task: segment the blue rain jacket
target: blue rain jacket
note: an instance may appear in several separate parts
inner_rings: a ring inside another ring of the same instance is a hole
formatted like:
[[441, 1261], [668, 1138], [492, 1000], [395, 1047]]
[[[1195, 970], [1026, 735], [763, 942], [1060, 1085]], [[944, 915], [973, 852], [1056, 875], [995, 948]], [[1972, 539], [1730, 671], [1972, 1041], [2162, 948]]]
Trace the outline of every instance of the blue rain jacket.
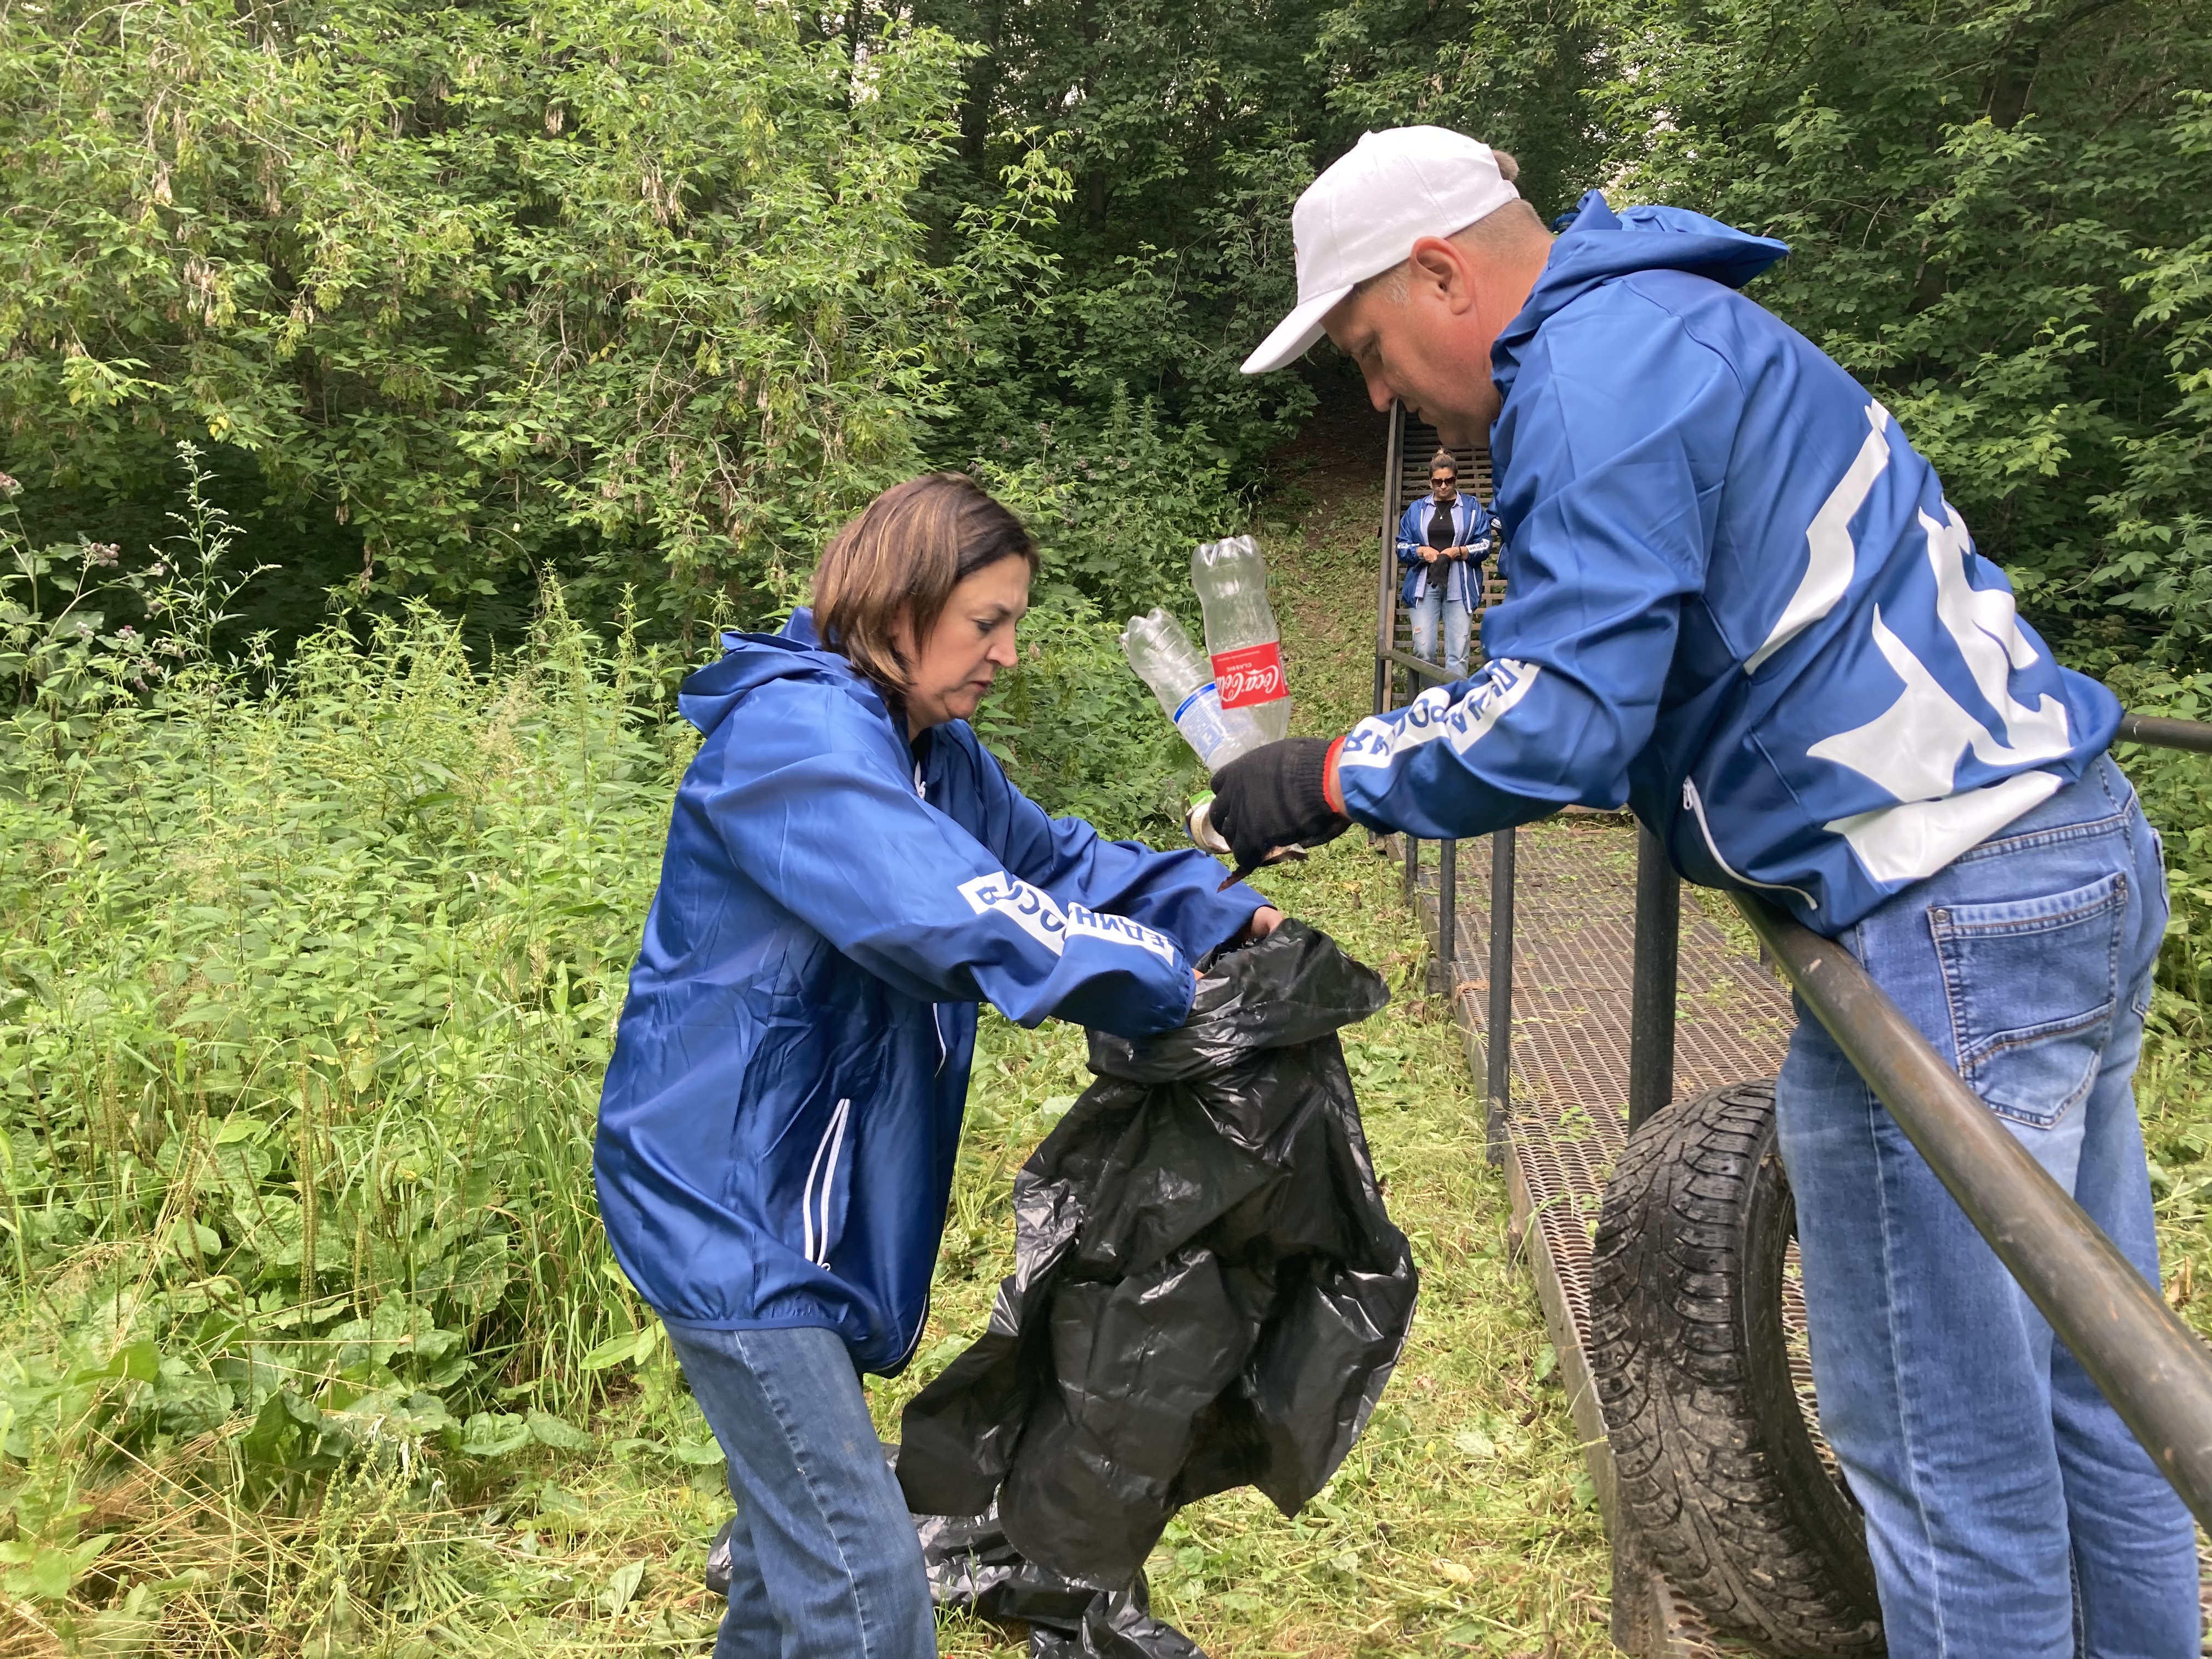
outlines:
[[677, 794], [663, 866], [603, 1090], [594, 1158], [601, 1212], [616, 1256], [642, 1297], [672, 1325], [717, 1328], [825, 1327], [839, 1333], [865, 1370], [897, 1370], [920, 1335], [953, 1173], [981, 1000], [1030, 1027], [1054, 1016], [1134, 1038], [1180, 1025], [1195, 986], [1191, 963], [1237, 933], [1265, 900], [1246, 886], [1217, 892], [1224, 872], [1210, 856], [1106, 841], [1079, 819], [1052, 819], [1016, 790], [964, 721], [934, 727], [913, 747], [872, 684], [817, 643], [804, 611], [782, 635], [726, 635], [726, 655], [685, 680], [678, 707], [705, 736]]
[[1592, 191], [1553, 249], [1528, 303], [1495, 341], [1492, 373], [1504, 399], [1491, 437], [1508, 597], [1485, 614], [1486, 668], [1468, 681], [1426, 690], [1408, 708], [1364, 721], [1345, 741], [1338, 775], [1351, 814], [1369, 825], [1461, 837], [1535, 818], [1568, 803], [1635, 810], [1692, 882], [1762, 890], [1814, 929], [1833, 936], [1902, 886], [1931, 874], [2079, 776], [2114, 735], [2120, 710], [2106, 689], [2055, 663], [2047, 646], [2015, 617], [2014, 597], [1887, 410], [1808, 341], [1736, 290], [1788, 251], [1695, 213], [1653, 206], [1614, 213]]
[[[1459, 563], [1458, 592], [1453, 598], [1471, 611], [1477, 607], [1482, 566], [1495, 543], [1495, 520], [1471, 497], [1462, 493], [1454, 501], [1455, 544], [1468, 547], [1469, 556]], [[1401, 589], [1401, 599], [1409, 606], [1424, 595], [1426, 582], [1450, 568], [1422, 561], [1419, 550], [1428, 545], [1428, 531], [1438, 505], [1431, 495], [1411, 502], [1401, 514], [1396, 534], [1396, 557], [1407, 571]]]

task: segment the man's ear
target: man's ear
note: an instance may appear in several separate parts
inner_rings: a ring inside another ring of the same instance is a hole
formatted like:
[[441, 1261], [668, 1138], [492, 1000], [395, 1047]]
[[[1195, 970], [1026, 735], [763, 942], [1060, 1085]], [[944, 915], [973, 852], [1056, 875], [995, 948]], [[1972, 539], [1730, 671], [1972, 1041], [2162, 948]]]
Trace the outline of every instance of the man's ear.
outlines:
[[1443, 300], [1452, 314], [1460, 316], [1474, 309], [1476, 302], [1476, 284], [1471, 258], [1466, 249], [1444, 238], [1428, 236], [1416, 240], [1409, 254], [1409, 285]]

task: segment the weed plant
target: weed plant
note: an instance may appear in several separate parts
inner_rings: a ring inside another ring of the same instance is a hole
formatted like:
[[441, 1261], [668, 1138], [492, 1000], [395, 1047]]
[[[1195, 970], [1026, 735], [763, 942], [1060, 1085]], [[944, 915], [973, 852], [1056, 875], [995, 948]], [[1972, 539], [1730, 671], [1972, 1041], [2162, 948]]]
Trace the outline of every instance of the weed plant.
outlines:
[[[436, 1452], [471, 1467], [534, 1444], [578, 1451], [600, 1387], [592, 1354], [645, 1323], [605, 1249], [590, 1189], [590, 1125], [627, 965], [655, 874], [677, 737], [660, 663], [625, 635], [604, 653], [550, 595], [528, 646], [487, 675], [469, 660], [453, 626], [425, 608], [386, 619], [340, 617], [278, 670], [253, 651], [217, 660], [228, 526], [197, 497], [173, 550], [137, 579], [173, 627], [157, 649], [91, 628], [21, 623], [15, 665], [26, 693], [0, 727], [0, 1170], [7, 1206], [0, 1415], [8, 1439], [4, 1588], [65, 1644], [122, 1638], [176, 1601], [167, 1650], [259, 1651], [401, 1595], [373, 1547], [398, 1504], [441, 1514], [452, 1499]], [[32, 556], [15, 538], [19, 572], [52, 564], [62, 549]], [[127, 1565], [96, 1566], [128, 1530]]]

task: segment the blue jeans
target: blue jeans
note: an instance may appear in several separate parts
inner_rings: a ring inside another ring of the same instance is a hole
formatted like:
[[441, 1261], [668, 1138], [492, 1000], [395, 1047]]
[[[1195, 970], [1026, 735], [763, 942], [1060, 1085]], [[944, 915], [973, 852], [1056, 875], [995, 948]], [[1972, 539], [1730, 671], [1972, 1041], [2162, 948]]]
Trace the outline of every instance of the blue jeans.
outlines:
[[732, 1578], [728, 1605], [714, 1651], [715, 1659], [933, 1659], [938, 1651], [930, 1595], [918, 1538], [876, 1433], [849, 1352], [836, 1334], [822, 1328], [720, 1331], [670, 1328], [669, 1335], [695, 1396], [727, 1459], [729, 1486], [738, 1509], [731, 1535]]
[[[1449, 602], [1444, 597], [1449, 567], [1440, 559], [1430, 568], [1429, 590], [1410, 605], [1414, 653], [1427, 662], [1437, 662], [1437, 647], [1440, 620], [1444, 644], [1443, 666], [1455, 678], [1466, 676], [1471, 632], [1472, 614], [1465, 606]], [[1480, 567], [1470, 565], [1466, 576], [1469, 581], [1480, 580]]]
[[[1782, 1157], [1796, 1196], [1813, 1366], [1823, 1428], [1863, 1510], [1892, 1659], [2195, 1659], [2200, 1646], [2194, 1524], [2180, 1501], [1824, 1030], [1802, 1006], [1776, 1095]], [[2167, 908], [2160, 848], [2119, 769], [2102, 757], [2081, 779], [1929, 879], [1895, 896], [1839, 939], [2013, 1133], [2154, 1285], [2160, 1282], [2145, 1154], [2130, 1087]]]

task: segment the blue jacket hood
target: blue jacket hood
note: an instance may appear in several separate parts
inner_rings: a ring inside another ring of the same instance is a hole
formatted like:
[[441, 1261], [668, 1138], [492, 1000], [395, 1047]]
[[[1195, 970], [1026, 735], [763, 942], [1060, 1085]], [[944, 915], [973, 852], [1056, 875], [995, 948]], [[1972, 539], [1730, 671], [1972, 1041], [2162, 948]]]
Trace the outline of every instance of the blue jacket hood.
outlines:
[[1494, 375], [1502, 392], [1510, 395], [1523, 346], [1549, 319], [1602, 282], [1639, 271], [1679, 270], [1739, 289], [1789, 254], [1788, 245], [1773, 239], [1751, 235], [1699, 213], [1672, 207], [1638, 205], [1615, 214], [1599, 191], [1586, 191], [1565, 229], [1556, 238], [1552, 254], [1529, 298], [1493, 343]]
[[843, 657], [821, 647], [808, 607], [795, 609], [783, 629], [776, 635], [726, 630], [720, 635], [725, 654], [717, 662], [687, 677], [678, 695], [678, 712], [705, 736], [710, 736], [740, 702], [763, 685], [780, 680], [812, 680], [849, 687], [854, 695], [882, 712], [882, 699]]

